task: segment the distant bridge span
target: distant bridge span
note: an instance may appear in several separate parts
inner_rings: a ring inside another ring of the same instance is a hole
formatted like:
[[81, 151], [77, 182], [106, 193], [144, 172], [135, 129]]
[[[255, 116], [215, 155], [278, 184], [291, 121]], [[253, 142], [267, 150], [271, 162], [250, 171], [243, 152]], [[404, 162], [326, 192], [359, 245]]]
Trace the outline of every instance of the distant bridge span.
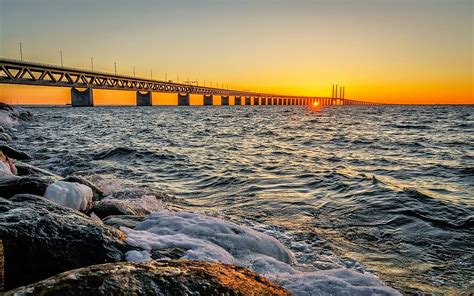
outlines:
[[250, 92], [227, 89], [198, 86], [127, 76], [46, 64], [4, 58], [0, 58], [0, 84], [12, 84], [46, 86], [71, 87], [71, 106], [94, 106], [93, 89], [125, 90], [136, 91], [137, 106], [152, 106], [152, 94], [169, 93], [177, 94], [178, 105], [190, 105], [190, 96], [202, 96], [203, 105], [214, 105], [214, 99], [221, 98], [221, 105], [229, 105], [229, 101], [233, 99], [235, 105], [311, 105], [317, 102], [321, 105], [377, 105], [372, 103], [341, 98], [323, 97], [293, 96]]

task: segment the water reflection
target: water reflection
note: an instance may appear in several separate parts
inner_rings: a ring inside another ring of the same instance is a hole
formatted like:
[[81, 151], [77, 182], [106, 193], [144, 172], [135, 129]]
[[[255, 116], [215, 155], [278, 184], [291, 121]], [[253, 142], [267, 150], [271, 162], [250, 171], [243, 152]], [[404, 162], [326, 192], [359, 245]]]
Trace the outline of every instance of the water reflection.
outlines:
[[474, 107], [412, 107], [395, 106], [365, 107], [242, 106], [238, 107], [163, 108], [146, 108], [36, 109], [36, 119], [28, 129], [19, 133], [22, 148], [35, 154], [35, 164], [64, 175], [75, 171], [90, 174], [112, 174], [140, 185], [167, 191], [179, 198], [179, 206], [200, 211], [210, 211], [272, 233], [292, 249], [301, 264], [316, 268], [340, 265], [366, 270], [373, 270], [386, 281], [405, 292], [420, 290], [431, 293], [457, 293], [469, 291], [474, 265], [474, 178], [474, 111]]

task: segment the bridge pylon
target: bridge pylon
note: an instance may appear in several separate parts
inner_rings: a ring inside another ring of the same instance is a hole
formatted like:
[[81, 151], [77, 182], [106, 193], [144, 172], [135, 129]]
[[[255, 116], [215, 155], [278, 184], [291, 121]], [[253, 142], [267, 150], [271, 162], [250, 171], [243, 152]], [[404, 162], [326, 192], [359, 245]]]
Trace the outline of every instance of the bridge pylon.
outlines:
[[178, 93], [178, 106], [189, 106], [190, 104], [190, 94], [188, 93]]
[[209, 106], [213, 105], [213, 95], [203, 95], [203, 105], [205, 106]]
[[92, 107], [94, 106], [93, 99], [93, 92], [92, 88], [87, 88], [83, 91], [78, 89], [72, 86], [71, 91], [71, 105], [74, 107]]
[[143, 93], [139, 91], [137, 91], [136, 94], [136, 102], [137, 106], [152, 106], [152, 92], [150, 91]]
[[241, 105], [241, 96], [234, 96], [234, 105]]
[[229, 105], [229, 96], [221, 96], [221, 105]]

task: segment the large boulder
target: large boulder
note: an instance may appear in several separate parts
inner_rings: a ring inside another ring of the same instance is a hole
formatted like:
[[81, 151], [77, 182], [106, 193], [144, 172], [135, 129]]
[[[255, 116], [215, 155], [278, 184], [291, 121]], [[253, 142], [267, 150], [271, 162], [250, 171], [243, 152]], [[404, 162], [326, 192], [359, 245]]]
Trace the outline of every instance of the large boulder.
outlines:
[[54, 202], [60, 205], [84, 212], [87, 212], [92, 206], [92, 200], [93, 194], [91, 188], [85, 185], [73, 182], [60, 181], [56, 181], [48, 186], [44, 194], [45, 198]]
[[9, 156], [7, 157], [19, 160], [27, 160], [32, 158], [30, 155], [24, 152], [14, 148], [7, 145], [0, 145], [0, 151], [2, 151], [4, 155]]
[[0, 196], [8, 199], [9, 198], [15, 195], [24, 193], [38, 195], [43, 196], [48, 186], [53, 181], [45, 179], [27, 176], [29, 177], [16, 177], [0, 178]]
[[34, 284], [9, 291], [4, 295], [130, 295], [291, 295], [288, 291], [264, 278], [244, 268], [215, 263], [181, 260], [141, 263], [113, 263], [97, 265], [66, 272]]
[[124, 257], [124, 252], [130, 249], [124, 244], [124, 234], [120, 230], [96, 223], [87, 216], [79, 212], [53, 203], [41, 197], [27, 194], [21, 194], [8, 199], [0, 198], [0, 238], [3, 242], [5, 271], [4, 276], [6, 290], [38, 281], [64, 271], [96, 264], [121, 261]]

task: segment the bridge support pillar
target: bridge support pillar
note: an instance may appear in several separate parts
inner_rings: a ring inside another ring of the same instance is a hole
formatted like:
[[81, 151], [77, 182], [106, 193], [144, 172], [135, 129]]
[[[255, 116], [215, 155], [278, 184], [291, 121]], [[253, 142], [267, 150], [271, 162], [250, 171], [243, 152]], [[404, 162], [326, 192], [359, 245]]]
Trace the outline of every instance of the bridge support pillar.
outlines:
[[136, 94], [136, 102], [137, 106], [152, 106], [152, 93], [151, 91], [145, 92], [147, 93], [142, 93], [139, 91], [137, 91]]
[[245, 97], [245, 105], [251, 105], [251, 98], [249, 97]]
[[185, 93], [185, 94], [178, 93], [178, 106], [189, 106], [190, 104], [190, 97], [189, 93]]
[[71, 105], [74, 107], [91, 107], [94, 105], [93, 102], [93, 92], [92, 88], [87, 88], [83, 91], [77, 89], [73, 87], [72, 89], [71, 87]]
[[235, 96], [234, 99], [235, 97], [234, 104], [235, 105], [241, 105], [241, 96]]
[[203, 105], [205, 106], [209, 106], [213, 105], [213, 95], [203, 95]]
[[229, 105], [229, 96], [221, 96], [221, 105]]

